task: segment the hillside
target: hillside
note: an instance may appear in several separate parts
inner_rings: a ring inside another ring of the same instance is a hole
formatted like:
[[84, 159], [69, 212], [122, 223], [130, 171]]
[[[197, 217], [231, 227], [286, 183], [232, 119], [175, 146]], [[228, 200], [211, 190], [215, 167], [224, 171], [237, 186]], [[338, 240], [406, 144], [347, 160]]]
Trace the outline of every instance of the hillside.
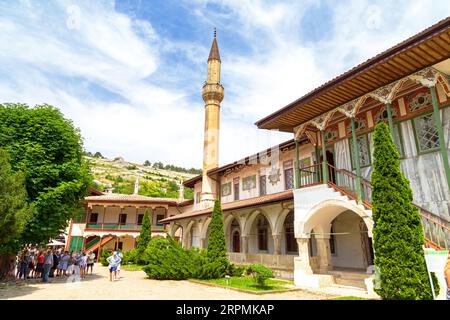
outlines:
[[[94, 177], [94, 184], [97, 189], [106, 192], [111, 191], [115, 193], [130, 194], [134, 193], [136, 178], [138, 178], [139, 184], [139, 194], [147, 196], [158, 197], [178, 198], [180, 185], [182, 181], [189, 179], [197, 175], [195, 174], [163, 169], [152, 166], [146, 166], [126, 161], [120, 157], [113, 160], [99, 157], [94, 157], [86, 156], [86, 158], [91, 164], [91, 170]], [[186, 199], [193, 199], [192, 189], [186, 188], [185, 187], [184, 194]], [[155, 163], [156, 166], [161, 163]]]

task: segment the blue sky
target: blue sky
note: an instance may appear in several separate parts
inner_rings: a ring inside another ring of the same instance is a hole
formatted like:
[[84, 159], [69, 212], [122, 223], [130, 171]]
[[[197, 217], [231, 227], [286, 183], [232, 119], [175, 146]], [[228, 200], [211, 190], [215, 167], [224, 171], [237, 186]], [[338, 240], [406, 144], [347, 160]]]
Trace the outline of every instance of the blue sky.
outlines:
[[217, 28], [219, 48], [222, 60], [222, 83], [226, 89], [221, 111], [220, 164], [224, 164], [288, 139], [291, 135], [256, 129], [253, 123], [343, 72], [450, 15], [450, 8], [446, 1], [370, 1], [358, 0], [336, 1], [240, 1], [236, 0], [206, 1], [195, 0], [187, 1], [102, 0], [96, 1], [18, 1], [0, 0], [0, 102], [24, 102], [31, 105], [48, 103], [56, 106], [80, 128], [88, 151], [99, 151], [109, 157], [123, 156], [128, 160], [140, 163], [147, 159], [184, 166], [201, 167], [202, 159], [204, 108], [200, 92], [206, 75], [206, 62], [212, 39], [213, 27]]

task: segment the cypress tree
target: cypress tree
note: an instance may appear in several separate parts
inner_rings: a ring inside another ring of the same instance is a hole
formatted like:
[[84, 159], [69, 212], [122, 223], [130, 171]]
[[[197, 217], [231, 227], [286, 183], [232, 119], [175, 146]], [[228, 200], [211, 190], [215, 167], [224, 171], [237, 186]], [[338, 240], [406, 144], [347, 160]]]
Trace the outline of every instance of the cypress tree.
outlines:
[[136, 248], [140, 256], [143, 253], [147, 247], [151, 239], [151, 222], [149, 213], [148, 209], [147, 209], [144, 214], [141, 231], [140, 234], [139, 238], [137, 239]]
[[210, 225], [210, 234], [208, 240], [207, 255], [211, 260], [215, 260], [223, 258], [227, 258], [226, 242], [225, 237], [223, 221], [223, 215], [220, 203], [217, 199], [215, 202], [211, 220]]
[[217, 199], [215, 202], [210, 225], [210, 233], [208, 241], [207, 253], [206, 257], [207, 261], [204, 264], [202, 274], [198, 277], [203, 278], [222, 278], [230, 267], [230, 264], [227, 257], [227, 253], [223, 220], [223, 215], [220, 203]]
[[375, 286], [375, 291], [384, 299], [431, 299], [432, 295], [423, 251], [424, 237], [421, 220], [418, 210], [412, 204], [413, 195], [408, 181], [400, 170], [400, 162], [398, 153], [387, 125], [381, 121], [376, 127], [374, 134], [374, 170], [371, 177], [373, 188], [373, 205], [372, 209], [374, 224], [373, 234], [375, 257], [375, 264], [380, 273], [379, 286]]

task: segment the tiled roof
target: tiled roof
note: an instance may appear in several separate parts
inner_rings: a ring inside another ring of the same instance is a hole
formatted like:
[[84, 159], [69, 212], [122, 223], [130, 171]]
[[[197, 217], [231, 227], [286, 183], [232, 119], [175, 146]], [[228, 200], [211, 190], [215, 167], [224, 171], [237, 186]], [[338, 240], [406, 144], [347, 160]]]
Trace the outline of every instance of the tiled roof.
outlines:
[[132, 194], [131, 195], [125, 194], [106, 194], [98, 196], [91, 196], [85, 197], [85, 201], [100, 202], [127, 202], [160, 203], [176, 205], [179, 203], [177, 199], [166, 198], [150, 197], [140, 195]]
[[[292, 190], [289, 190], [281, 192], [258, 197], [235, 201], [222, 204], [222, 211], [226, 211], [252, 207], [271, 203], [279, 201], [288, 200], [293, 199], [293, 194]], [[181, 214], [177, 215], [159, 221], [163, 223], [168, 223], [172, 221], [189, 218], [200, 216], [207, 215], [211, 213], [213, 208], [206, 209], [186, 212]]]

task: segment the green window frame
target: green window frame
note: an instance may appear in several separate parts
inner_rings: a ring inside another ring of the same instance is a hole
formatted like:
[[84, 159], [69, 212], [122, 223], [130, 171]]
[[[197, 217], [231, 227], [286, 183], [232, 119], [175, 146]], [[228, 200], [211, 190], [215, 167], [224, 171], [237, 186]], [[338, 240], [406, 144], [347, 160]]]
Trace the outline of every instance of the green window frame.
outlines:
[[[369, 140], [369, 133], [365, 133], [357, 136], [357, 141], [358, 145], [360, 148], [359, 152], [360, 158], [360, 167], [362, 168], [366, 167], [371, 166], [372, 162], [371, 155], [371, 150]], [[352, 170], [356, 169], [354, 156], [353, 151], [353, 144], [352, 137], [349, 137], [348, 140], [349, 145], [350, 155]], [[365, 158], [368, 159], [364, 162], [363, 163], [364, 159], [361, 155], [361, 150], [360, 143], [362, 142], [364, 143], [367, 150], [367, 155]]]
[[[411, 119], [413, 129], [417, 152], [419, 155], [437, 151], [440, 149], [439, 139], [436, 124], [435, 126], [433, 112], [427, 112]], [[424, 121], [428, 124], [432, 123], [433, 125], [428, 127], [424, 127], [424, 123], [419, 125], [419, 121]]]

